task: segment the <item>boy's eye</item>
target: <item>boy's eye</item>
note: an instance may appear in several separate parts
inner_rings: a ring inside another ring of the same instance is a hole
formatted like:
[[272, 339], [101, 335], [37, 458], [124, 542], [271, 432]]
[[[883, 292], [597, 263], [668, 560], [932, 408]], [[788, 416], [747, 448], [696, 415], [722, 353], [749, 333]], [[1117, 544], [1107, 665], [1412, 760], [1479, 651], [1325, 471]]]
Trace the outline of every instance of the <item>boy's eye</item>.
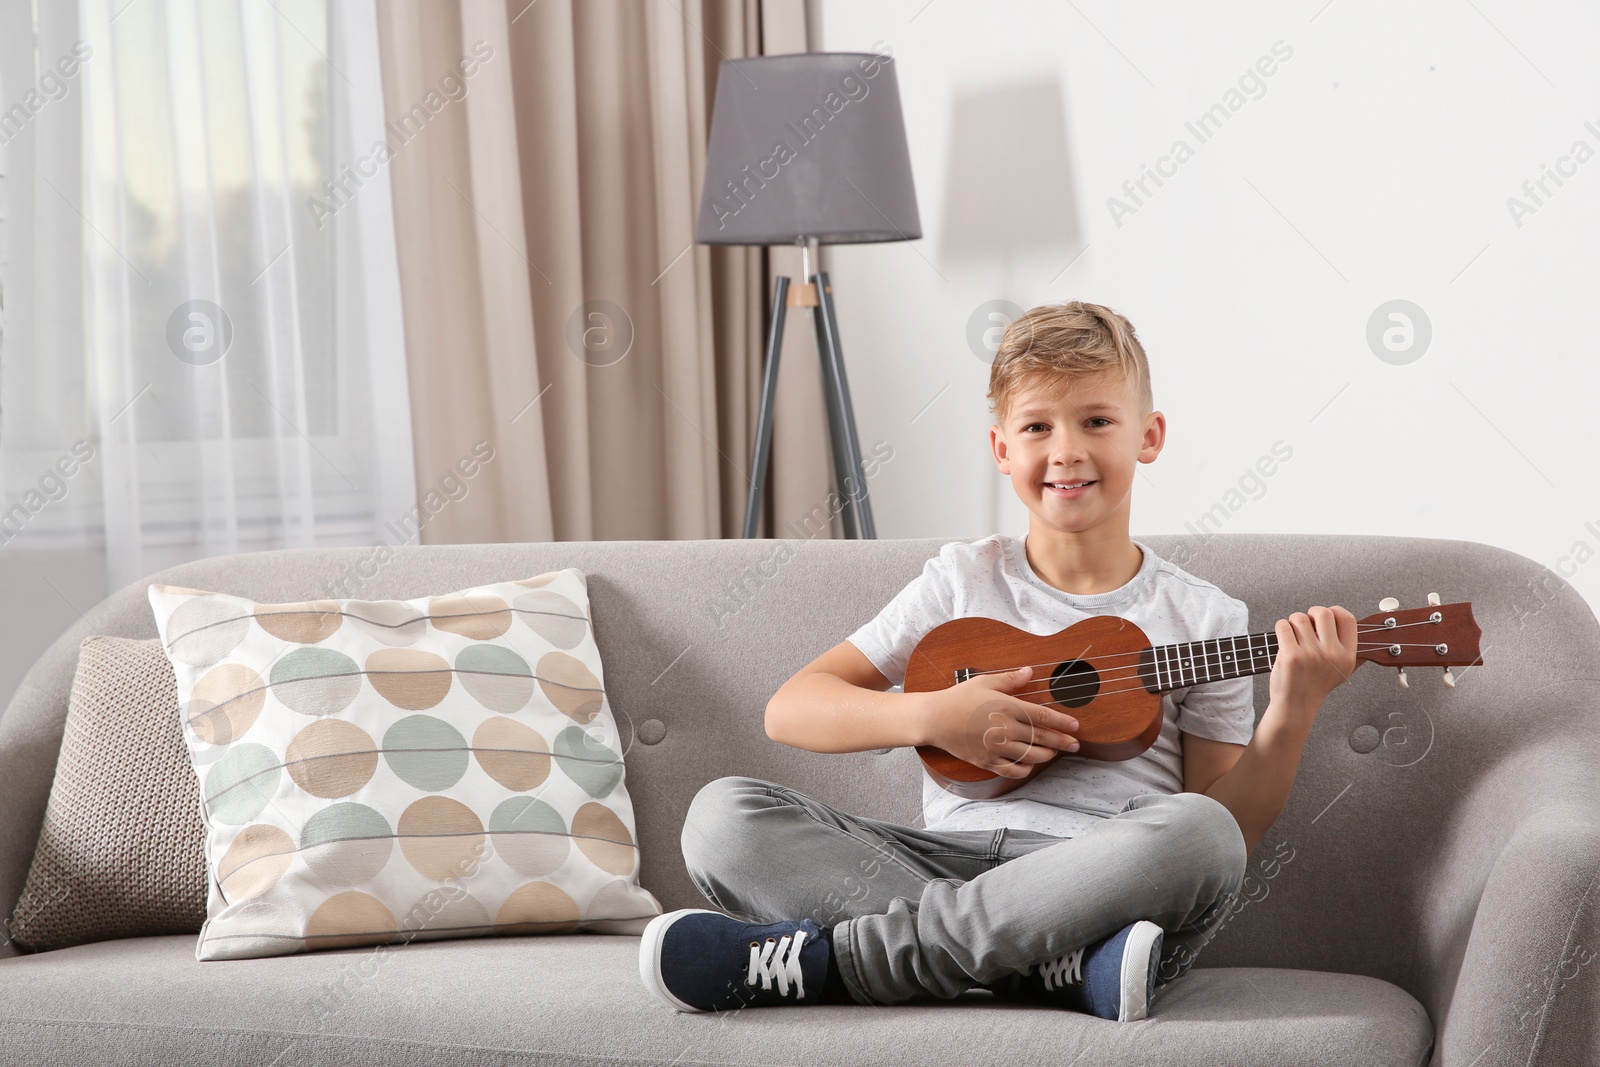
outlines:
[[[1111, 420], [1105, 417], [1094, 417], [1089, 420], [1090, 423], [1110, 423]], [[1036, 427], [1045, 425], [1037, 422], [1024, 427], [1024, 433], [1030, 431]]]

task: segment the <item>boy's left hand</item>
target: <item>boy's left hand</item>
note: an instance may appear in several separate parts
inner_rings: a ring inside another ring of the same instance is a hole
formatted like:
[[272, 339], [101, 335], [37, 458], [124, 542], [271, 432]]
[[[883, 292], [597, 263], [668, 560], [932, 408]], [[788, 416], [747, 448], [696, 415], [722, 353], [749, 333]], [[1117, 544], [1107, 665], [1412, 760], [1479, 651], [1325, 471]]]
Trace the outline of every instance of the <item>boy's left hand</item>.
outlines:
[[1332, 607], [1314, 606], [1275, 624], [1278, 650], [1269, 679], [1270, 702], [1285, 704], [1314, 712], [1332, 690], [1350, 678], [1356, 666], [1357, 640], [1357, 621], [1350, 611], [1336, 605]]

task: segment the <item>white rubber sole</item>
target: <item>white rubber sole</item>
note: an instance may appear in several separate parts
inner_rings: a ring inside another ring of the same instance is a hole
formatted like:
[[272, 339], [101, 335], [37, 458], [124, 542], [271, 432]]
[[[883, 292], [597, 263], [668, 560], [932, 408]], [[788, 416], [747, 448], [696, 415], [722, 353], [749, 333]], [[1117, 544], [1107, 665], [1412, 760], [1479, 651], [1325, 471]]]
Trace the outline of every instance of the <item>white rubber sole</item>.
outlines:
[[1163, 936], [1163, 928], [1145, 919], [1134, 924], [1125, 943], [1120, 978], [1121, 992], [1118, 1021], [1137, 1021], [1147, 1017], [1149, 1009], [1149, 977], [1151, 958], [1158, 942]]
[[661, 952], [666, 932], [673, 923], [686, 915], [703, 913], [710, 914], [723, 914], [709, 909], [679, 909], [652, 918], [643, 931], [641, 937], [639, 968], [641, 981], [646, 990], [677, 1011], [688, 1013], [704, 1013], [706, 1009], [701, 1009], [682, 1002], [669, 990], [661, 975]]

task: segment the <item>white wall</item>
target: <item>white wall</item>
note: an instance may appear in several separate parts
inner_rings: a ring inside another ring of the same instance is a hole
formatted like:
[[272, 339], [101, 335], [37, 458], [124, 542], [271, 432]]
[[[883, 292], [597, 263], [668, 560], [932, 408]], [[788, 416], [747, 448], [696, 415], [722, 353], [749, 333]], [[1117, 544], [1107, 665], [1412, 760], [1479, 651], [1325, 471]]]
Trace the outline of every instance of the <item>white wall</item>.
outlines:
[[[1507, 547], [1555, 569], [1595, 605], [1600, 598], [1600, 486], [1593, 472], [1600, 444], [1596, 425], [1600, 158], [1586, 158], [1538, 207], [1521, 189], [1583, 142], [1600, 153], [1600, 8], [1568, 4], [1536, 9], [1495, 0], [1392, 4], [1361, 0], [1216, 5], [1043, 0], [820, 0], [820, 51], [869, 51], [884, 41], [895, 56], [924, 231], [921, 241], [826, 248], [863, 447], [881, 436], [896, 452], [869, 484], [879, 537], [1025, 533], [1028, 514], [988, 455], [987, 364], [966, 346], [967, 318], [981, 303], [1001, 297], [1023, 307], [1075, 297], [1107, 304], [1130, 317], [1148, 350], [1157, 406], [1168, 418], [1167, 449], [1135, 482], [1133, 534], [1180, 533], [1221, 500], [1279, 439], [1293, 454], [1229, 515], [1227, 532], [1346, 532], [1464, 539]], [[1405, 366], [1380, 361], [1365, 339], [1370, 315], [1395, 297], [1420, 305], [1433, 327], [1427, 352]], [[1186, 129], [1279, 42], [1292, 53], [1204, 144]], [[1119, 224], [1108, 207], [1181, 137], [1194, 155]], [[1397, 574], [1394, 589], [1408, 607], [1422, 595]], [[1517, 222], [1506, 203], [1514, 195], [1536, 208]]]

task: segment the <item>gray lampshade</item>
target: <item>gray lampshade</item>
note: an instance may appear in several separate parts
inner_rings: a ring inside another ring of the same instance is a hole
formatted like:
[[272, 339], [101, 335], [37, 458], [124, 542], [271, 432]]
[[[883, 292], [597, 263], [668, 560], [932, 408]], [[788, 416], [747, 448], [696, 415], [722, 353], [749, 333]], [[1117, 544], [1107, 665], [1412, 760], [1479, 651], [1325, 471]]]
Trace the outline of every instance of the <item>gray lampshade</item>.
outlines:
[[811, 237], [828, 244], [908, 240], [922, 237], [893, 58], [877, 53], [798, 53], [728, 60], [720, 63], [696, 240], [704, 244], [777, 245]]

